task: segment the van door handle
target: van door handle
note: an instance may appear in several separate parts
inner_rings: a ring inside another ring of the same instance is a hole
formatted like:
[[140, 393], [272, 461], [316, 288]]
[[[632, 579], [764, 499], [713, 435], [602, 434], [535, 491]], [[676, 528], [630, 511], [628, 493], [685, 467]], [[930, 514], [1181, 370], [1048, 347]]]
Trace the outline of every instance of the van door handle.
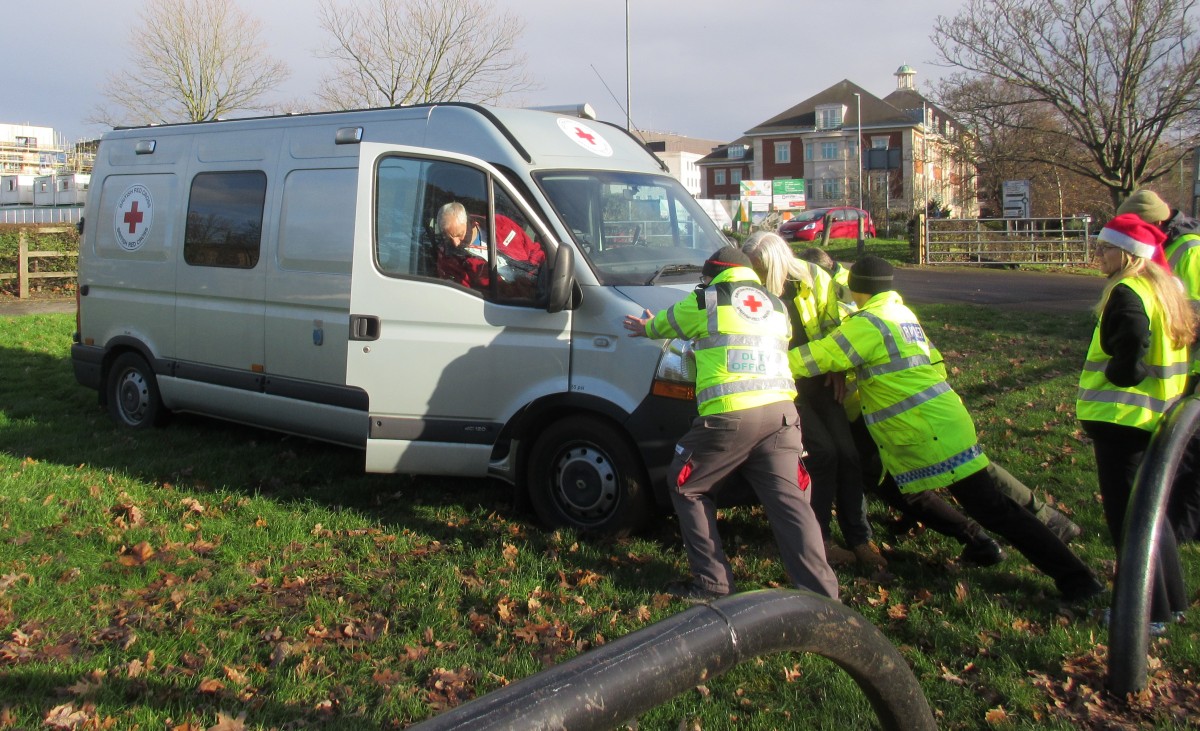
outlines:
[[379, 316], [363, 315], [350, 315], [350, 340], [355, 341], [373, 341], [379, 339], [381, 329]]

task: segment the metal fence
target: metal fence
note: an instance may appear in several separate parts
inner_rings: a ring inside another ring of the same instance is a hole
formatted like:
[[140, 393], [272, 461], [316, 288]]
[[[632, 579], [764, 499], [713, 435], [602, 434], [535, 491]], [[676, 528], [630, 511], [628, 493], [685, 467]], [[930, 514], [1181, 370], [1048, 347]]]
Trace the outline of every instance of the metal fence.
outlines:
[[77, 206], [6, 206], [0, 207], [0, 224], [77, 224], [83, 213], [83, 205]]
[[920, 243], [919, 262], [923, 264], [986, 265], [1011, 265], [1032, 264], [1069, 266], [1087, 264], [1092, 259], [1091, 217], [1067, 218], [979, 219], [926, 218], [918, 239]]

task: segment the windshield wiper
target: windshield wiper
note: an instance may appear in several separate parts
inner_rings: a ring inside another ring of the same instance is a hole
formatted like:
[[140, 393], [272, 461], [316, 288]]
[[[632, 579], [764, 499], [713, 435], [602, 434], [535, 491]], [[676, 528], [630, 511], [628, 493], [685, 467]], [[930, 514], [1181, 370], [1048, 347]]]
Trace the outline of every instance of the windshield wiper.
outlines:
[[667, 264], [660, 268], [647, 280], [646, 285], [653, 285], [660, 277], [668, 275], [674, 275], [690, 273], [698, 273], [702, 271], [702, 266], [695, 264]]

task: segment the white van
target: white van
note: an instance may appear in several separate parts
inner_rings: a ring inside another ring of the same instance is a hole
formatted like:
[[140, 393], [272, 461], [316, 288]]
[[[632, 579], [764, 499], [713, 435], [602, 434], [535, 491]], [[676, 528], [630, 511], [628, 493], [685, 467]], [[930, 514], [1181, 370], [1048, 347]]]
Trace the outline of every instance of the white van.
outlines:
[[[636, 528], [653, 514], [673, 445], [694, 415], [694, 373], [687, 344], [625, 337], [621, 319], [670, 306], [697, 285], [701, 263], [727, 240], [661, 162], [620, 127], [556, 112], [440, 104], [421, 106], [120, 129], [103, 136], [86, 205], [79, 265], [79, 330], [71, 352], [77, 381], [96, 390], [116, 421], [134, 429], [158, 424], [169, 411], [196, 413], [364, 449], [368, 472], [497, 477], [525, 488], [544, 522], [617, 535]], [[461, 202], [479, 232], [484, 282], [445, 279], [456, 254], [438, 228], [438, 213], [447, 202]], [[504, 247], [521, 232], [545, 257], [514, 281]]]

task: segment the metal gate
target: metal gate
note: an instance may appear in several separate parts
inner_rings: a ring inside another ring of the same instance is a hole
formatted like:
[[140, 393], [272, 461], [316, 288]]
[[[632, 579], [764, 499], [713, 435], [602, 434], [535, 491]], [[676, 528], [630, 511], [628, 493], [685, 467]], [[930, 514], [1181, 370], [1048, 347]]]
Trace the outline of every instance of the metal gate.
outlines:
[[1030, 264], [1072, 266], [1085, 265], [1091, 261], [1094, 246], [1091, 240], [1091, 218], [1086, 216], [1067, 218], [1032, 218], [968, 219], [924, 218], [919, 218], [916, 239], [919, 245], [918, 263], [933, 265], [1014, 265]]

